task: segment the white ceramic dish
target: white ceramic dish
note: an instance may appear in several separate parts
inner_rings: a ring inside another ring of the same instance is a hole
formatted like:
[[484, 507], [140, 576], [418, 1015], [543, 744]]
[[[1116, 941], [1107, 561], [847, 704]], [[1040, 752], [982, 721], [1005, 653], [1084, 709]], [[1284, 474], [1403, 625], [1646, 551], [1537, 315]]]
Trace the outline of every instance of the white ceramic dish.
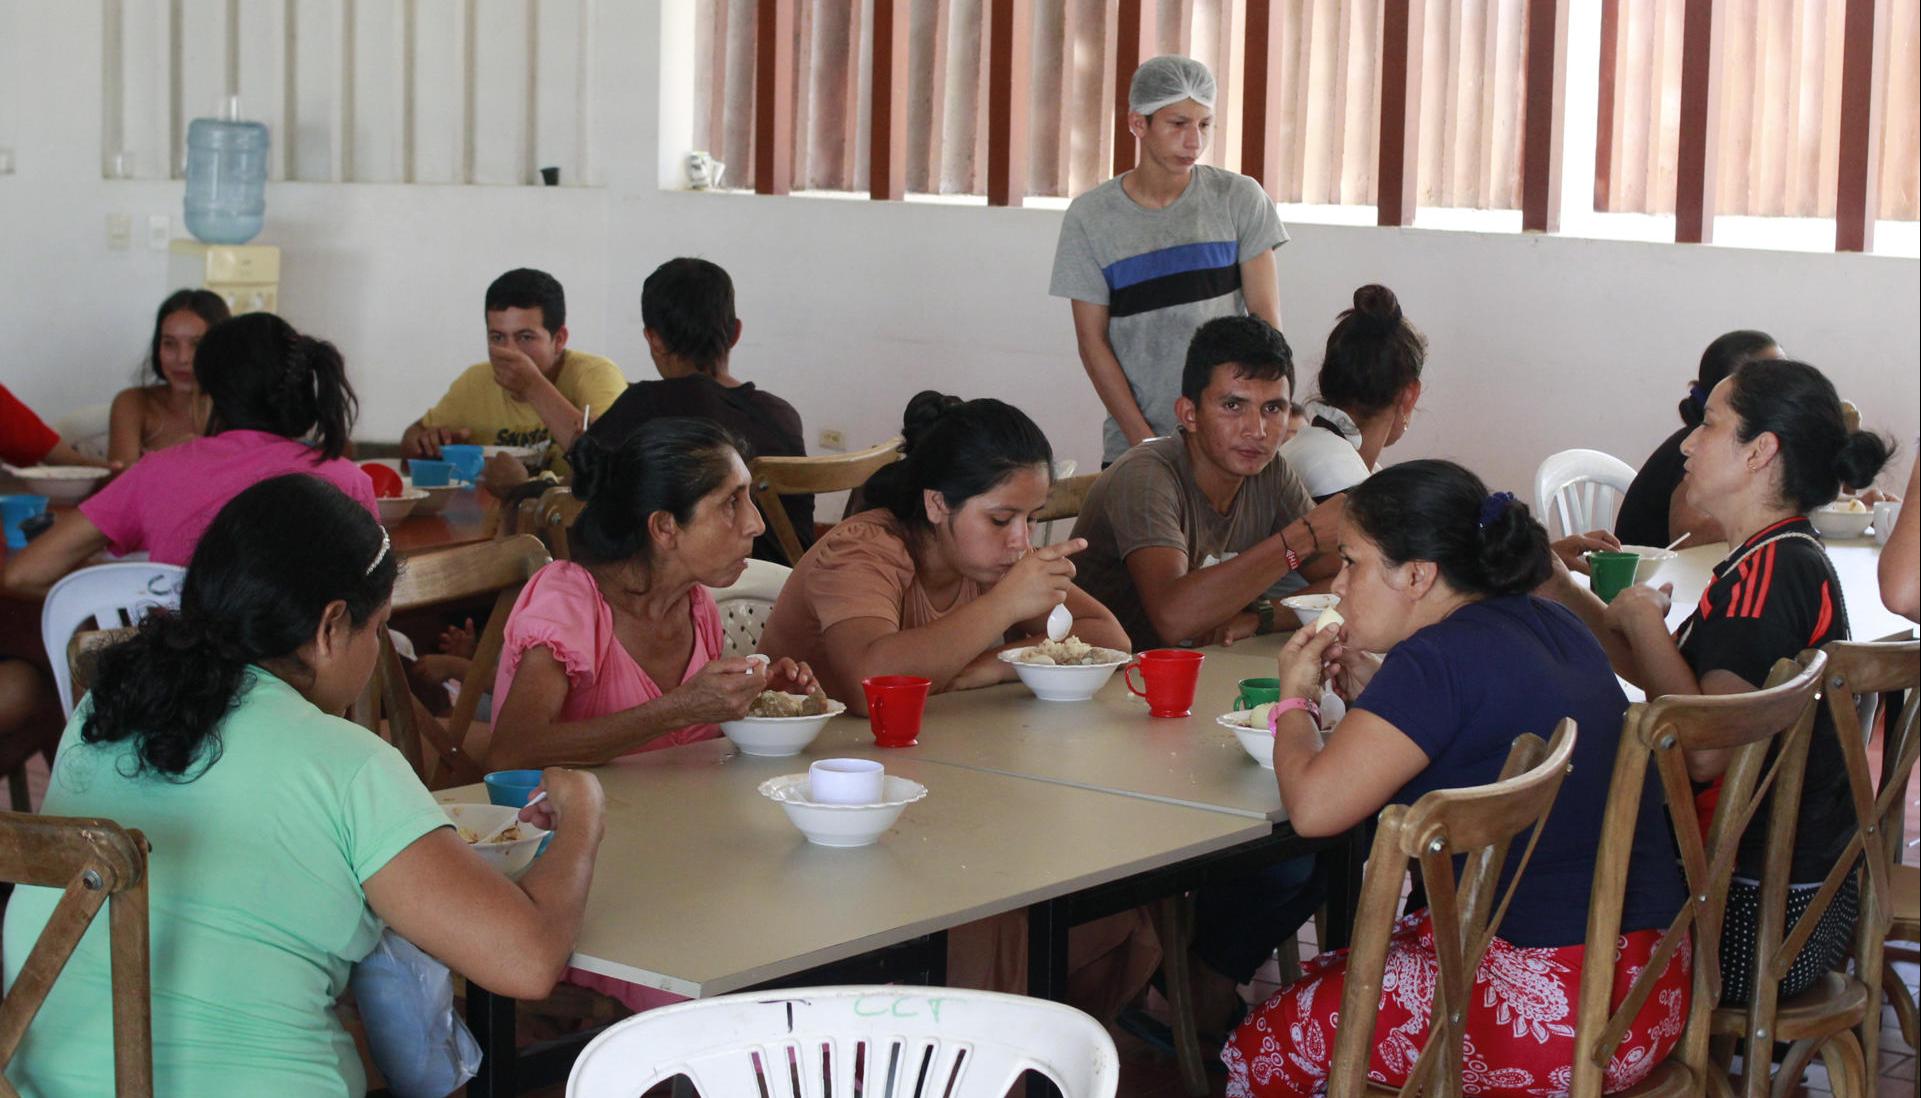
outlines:
[[452, 484], [433, 486], [416, 486], [409, 477], [404, 480], [407, 492], [417, 491], [425, 493], [424, 498], [420, 499], [412, 513], [421, 516], [437, 514], [444, 510], [454, 495], [463, 486], [459, 484]]
[[870, 805], [815, 804], [808, 797], [808, 774], [800, 773], [768, 779], [759, 786], [759, 792], [781, 806], [790, 821], [813, 844], [831, 847], [857, 847], [870, 845], [893, 826], [906, 806], [927, 796], [927, 789], [919, 783], [893, 775], [886, 776], [884, 800]]
[[1280, 600], [1280, 604], [1295, 613], [1302, 627], [1312, 625], [1322, 612], [1329, 608], [1337, 606], [1340, 600], [1338, 595], [1324, 593], [1293, 596]]
[[413, 513], [420, 502], [428, 497], [428, 492], [424, 489], [403, 489], [402, 494], [394, 497], [381, 498], [376, 500], [380, 521], [383, 525], [392, 526], [403, 520]]
[[50, 504], [67, 505], [78, 503], [94, 491], [111, 472], [106, 469], [84, 466], [42, 466], [24, 468], [8, 467], [13, 476], [20, 481], [27, 493], [45, 496]]
[[1131, 657], [1115, 650], [1103, 649], [1110, 657], [1099, 663], [1069, 666], [1024, 663], [1020, 658], [1031, 648], [1005, 650], [998, 656], [1002, 661], [1012, 665], [1023, 683], [1041, 700], [1056, 701], [1084, 701], [1092, 698], [1106, 683], [1116, 669], [1126, 665]]
[[[516, 878], [528, 868], [537, 853], [541, 843], [551, 832], [522, 821], [519, 825], [519, 838], [511, 841], [480, 844], [472, 844], [472, 848], [489, 864], [499, 869], [511, 878]], [[483, 836], [493, 833], [518, 816], [519, 809], [511, 806], [469, 803], [450, 803], [441, 805], [449, 819], [458, 828], [464, 828]]]
[[483, 459], [490, 459], [498, 454], [506, 454], [519, 460], [531, 470], [538, 469], [544, 462], [548, 448], [546, 444], [524, 446], [486, 445], [482, 447]]
[[816, 738], [826, 723], [847, 710], [844, 703], [830, 699], [826, 713], [813, 716], [779, 717], [748, 717], [732, 721], [721, 722], [720, 726], [725, 736], [745, 755], [767, 757], [788, 757], [798, 754]]
[[1838, 539], [1858, 538], [1864, 536], [1873, 519], [1872, 509], [1857, 511], [1844, 510], [1835, 504], [1829, 504], [1811, 511], [1808, 518], [1823, 537]]
[[1251, 711], [1237, 711], [1217, 717], [1217, 723], [1233, 732], [1242, 747], [1253, 760], [1265, 769], [1272, 770], [1274, 766], [1273, 759], [1274, 736], [1264, 725], [1254, 729], [1242, 722]]
[[1678, 557], [1678, 552], [1660, 547], [1655, 547], [1623, 544], [1619, 551], [1633, 553], [1641, 558], [1636, 567], [1634, 583], [1644, 585], [1651, 584], [1665, 569], [1667, 564]]

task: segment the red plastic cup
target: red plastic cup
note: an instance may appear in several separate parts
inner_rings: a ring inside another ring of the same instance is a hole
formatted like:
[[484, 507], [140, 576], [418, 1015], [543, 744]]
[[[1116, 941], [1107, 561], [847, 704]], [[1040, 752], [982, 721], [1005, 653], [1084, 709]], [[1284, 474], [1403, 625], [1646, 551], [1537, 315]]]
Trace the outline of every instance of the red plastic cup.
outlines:
[[870, 726], [879, 747], [902, 747], [914, 745], [917, 741], [924, 707], [931, 685], [931, 679], [910, 675], [885, 675], [865, 678], [862, 684], [869, 712]]
[[[1123, 679], [1130, 692], [1146, 700], [1152, 717], [1178, 718], [1188, 716], [1191, 711], [1200, 667], [1204, 658], [1202, 652], [1180, 649], [1155, 649], [1138, 654], [1134, 661], [1123, 669]], [[1138, 669], [1145, 687], [1136, 687], [1133, 676]]]
[[402, 494], [405, 486], [402, 477], [392, 467], [376, 462], [368, 462], [360, 465], [361, 470], [367, 474], [372, 481], [377, 498], [396, 498]]

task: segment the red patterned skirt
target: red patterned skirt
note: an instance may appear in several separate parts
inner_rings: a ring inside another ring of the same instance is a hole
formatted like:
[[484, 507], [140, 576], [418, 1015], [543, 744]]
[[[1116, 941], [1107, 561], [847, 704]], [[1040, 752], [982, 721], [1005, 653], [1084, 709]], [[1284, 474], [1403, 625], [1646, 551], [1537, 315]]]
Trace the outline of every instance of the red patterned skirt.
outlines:
[[[1585, 947], [1522, 948], [1496, 937], [1478, 967], [1467, 1021], [1464, 1063], [1466, 1094], [1489, 1096], [1558, 1096], [1566, 1093], [1573, 1059], [1578, 992]], [[1346, 950], [1322, 954], [1303, 966], [1303, 978], [1270, 999], [1243, 1023], [1223, 1049], [1230, 1098], [1274, 1098], [1318, 1093], [1326, 1084], [1344, 987]], [[1427, 1039], [1430, 1006], [1439, 971], [1427, 912], [1402, 917], [1390, 938], [1368, 1078], [1391, 1088], [1403, 1085]], [[1690, 945], [1685, 940], [1670, 960], [1605, 1072], [1605, 1090], [1611, 1093], [1639, 1083], [1676, 1045], [1685, 1021], [1690, 993]], [[1618, 1005], [1649, 960], [1661, 932], [1644, 929], [1618, 939], [1611, 1005]]]

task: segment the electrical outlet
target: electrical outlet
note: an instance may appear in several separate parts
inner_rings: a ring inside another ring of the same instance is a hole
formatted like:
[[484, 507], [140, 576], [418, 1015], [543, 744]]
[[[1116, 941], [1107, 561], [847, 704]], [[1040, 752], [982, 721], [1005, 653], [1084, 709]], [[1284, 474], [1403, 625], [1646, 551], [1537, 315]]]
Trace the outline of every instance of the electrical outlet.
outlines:
[[165, 214], [151, 214], [148, 219], [147, 245], [150, 250], [165, 251], [169, 249], [172, 232], [170, 215]]
[[835, 451], [845, 451], [846, 445], [843, 431], [836, 428], [828, 428], [820, 431], [818, 442], [821, 449]]
[[125, 251], [130, 248], [131, 234], [131, 216], [124, 213], [109, 213], [107, 217], [107, 245], [111, 251]]

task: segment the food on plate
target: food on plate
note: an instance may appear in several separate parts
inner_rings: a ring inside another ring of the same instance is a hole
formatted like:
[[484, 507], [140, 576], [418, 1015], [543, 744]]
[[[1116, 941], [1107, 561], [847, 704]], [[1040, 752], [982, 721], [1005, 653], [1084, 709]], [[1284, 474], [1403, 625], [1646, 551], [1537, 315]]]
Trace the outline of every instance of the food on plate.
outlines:
[[1836, 500], [1827, 506], [1828, 510], [1854, 514], [1866, 513], [1871, 509], [1858, 498], [1850, 497], [1846, 497]]
[[[516, 823], [492, 838], [489, 842], [511, 842], [518, 841], [521, 837], [520, 826]], [[462, 840], [469, 845], [479, 844], [484, 835], [474, 829], [460, 825], [457, 830]]]
[[1320, 613], [1313, 623], [1316, 633], [1331, 628], [1337, 628], [1345, 623], [1345, 618], [1335, 607], [1329, 606]]
[[1046, 639], [1022, 652], [1018, 658], [1021, 663], [1046, 666], [1084, 666], [1106, 664], [1122, 658], [1121, 654], [1108, 649], [1091, 645], [1072, 635], [1060, 641]]
[[782, 718], [823, 715], [828, 710], [828, 699], [824, 693], [817, 689], [807, 695], [791, 694], [773, 690], [762, 691], [749, 706], [748, 717]]

